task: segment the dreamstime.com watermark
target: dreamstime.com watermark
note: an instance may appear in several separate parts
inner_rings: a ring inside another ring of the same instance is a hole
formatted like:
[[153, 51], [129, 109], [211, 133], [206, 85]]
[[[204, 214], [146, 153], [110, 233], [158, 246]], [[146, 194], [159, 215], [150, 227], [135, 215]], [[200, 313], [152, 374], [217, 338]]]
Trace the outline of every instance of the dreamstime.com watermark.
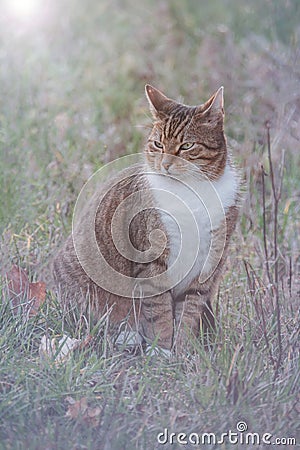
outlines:
[[186, 433], [182, 432], [174, 433], [176, 432], [171, 432], [166, 428], [156, 436], [158, 444], [165, 445], [179, 444], [184, 446], [187, 445], [215, 445], [230, 444], [242, 446], [243, 445], [267, 445], [296, 446], [296, 437], [277, 437], [269, 433], [265, 433], [249, 432], [247, 423], [244, 421], [237, 422], [235, 430], [230, 429], [225, 432], [216, 433], [208, 432], [199, 433], [195, 432]]

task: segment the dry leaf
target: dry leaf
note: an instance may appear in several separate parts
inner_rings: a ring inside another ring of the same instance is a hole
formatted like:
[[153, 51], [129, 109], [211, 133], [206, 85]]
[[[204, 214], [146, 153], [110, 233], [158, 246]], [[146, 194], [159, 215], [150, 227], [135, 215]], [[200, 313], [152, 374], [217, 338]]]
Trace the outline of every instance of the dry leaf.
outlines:
[[39, 352], [41, 360], [53, 360], [55, 363], [60, 364], [66, 362], [69, 358], [71, 354], [74, 350], [80, 346], [81, 340], [77, 339], [71, 338], [65, 335], [64, 334], [58, 342], [58, 338], [51, 338], [43, 334], [39, 348]]
[[93, 426], [93, 427], [98, 425], [100, 420], [101, 408], [97, 407], [93, 408], [88, 406], [87, 399], [86, 397], [76, 400], [71, 397], [67, 397], [66, 400], [69, 404], [68, 409], [65, 416], [70, 418], [74, 420], [80, 419], [87, 424]]
[[38, 282], [34, 283], [29, 283], [29, 301], [33, 303], [30, 305], [29, 316], [32, 316], [37, 314], [38, 310], [43, 303], [44, 303], [46, 296], [46, 284], [43, 282]]
[[14, 265], [6, 274], [7, 284], [9, 296], [14, 314], [18, 312], [19, 308], [21, 308], [22, 314], [27, 317], [32, 317], [37, 314], [38, 310], [45, 300], [46, 294], [46, 284], [43, 282], [30, 283], [27, 275], [25, 271], [16, 265]]
[[14, 264], [9, 272], [7, 272], [6, 276], [8, 283], [8, 288], [10, 289], [11, 293], [17, 295], [23, 292], [27, 289], [28, 289], [29, 283], [28, 277], [25, 271], [19, 267], [15, 265]]
[[56, 339], [54, 338], [51, 339], [45, 335], [43, 335], [41, 339], [41, 342], [39, 348], [39, 353], [40, 357], [42, 360], [46, 360], [54, 358], [55, 355], [57, 350], [56, 347]]
[[56, 357], [56, 361], [60, 363], [65, 361], [69, 358], [71, 353], [77, 348], [78, 348], [81, 342], [81, 340], [79, 339], [71, 338], [65, 335], [63, 335], [63, 337], [59, 340], [58, 345], [59, 352]]
[[84, 397], [76, 401], [76, 400], [71, 397], [66, 397], [66, 400], [69, 404], [68, 409], [65, 415], [67, 417], [69, 417], [73, 419], [77, 419], [78, 417], [82, 416], [86, 413], [88, 406], [86, 397]]

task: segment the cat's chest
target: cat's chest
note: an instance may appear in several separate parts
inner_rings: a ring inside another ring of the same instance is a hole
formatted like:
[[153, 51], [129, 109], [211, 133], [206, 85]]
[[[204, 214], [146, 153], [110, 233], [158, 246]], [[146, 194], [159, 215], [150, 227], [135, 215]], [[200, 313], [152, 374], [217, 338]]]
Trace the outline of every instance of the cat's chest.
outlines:
[[207, 181], [192, 180], [186, 181], [175, 179], [169, 176], [157, 174], [149, 174], [148, 178], [152, 190], [155, 206], [159, 211], [161, 221], [167, 234], [168, 250], [168, 269], [174, 285], [173, 292], [177, 295], [181, 294], [195, 277], [211, 269], [211, 252], [213, 231], [218, 229], [224, 221], [227, 208], [235, 203], [236, 195], [236, 184], [234, 173], [228, 168], [218, 182], [211, 183]]

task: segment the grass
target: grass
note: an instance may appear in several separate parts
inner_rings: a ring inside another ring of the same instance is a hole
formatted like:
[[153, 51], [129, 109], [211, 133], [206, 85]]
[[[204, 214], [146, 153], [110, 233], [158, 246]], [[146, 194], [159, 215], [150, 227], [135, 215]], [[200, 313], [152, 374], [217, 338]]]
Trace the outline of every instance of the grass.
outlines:
[[[0, 74], [2, 97], [0, 117], [0, 190], [1, 267], [2, 275], [14, 263], [26, 268], [32, 281], [46, 280], [48, 288], [46, 301], [37, 315], [27, 320], [11, 312], [3, 278], [1, 283], [0, 328], [0, 449], [141, 449], [160, 448], [156, 436], [168, 427], [169, 433], [220, 433], [236, 429], [237, 421], [246, 421], [249, 432], [268, 433], [280, 438], [295, 437], [300, 444], [299, 423], [299, 234], [299, 115], [299, 2], [219, 1], [206, 2], [174, 0], [169, 2], [95, 1], [64, 0], [44, 3], [44, 11], [27, 21], [9, 12], [8, 1], [0, 21]], [[188, 103], [204, 102], [220, 85], [225, 85], [226, 127], [229, 146], [246, 180], [247, 192], [216, 305], [218, 328], [215, 344], [205, 351], [200, 342], [194, 342], [194, 355], [170, 360], [162, 356], [135, 355], [114, 346], [113, 341], [106, 333], [106, 322], [95, 323], [88, 314], [79, 320], [77, 311], [62, 311], [51, 290], [50, 261], [56, 250], [70, 231], [74, 202], [84, 182], [98, 167], [123, 154], [141, 151], [149, 116], [143, 92], [145, 82], [151, 82], [173, 97], [180, 96]], [[71, 337], [91, 337], [90, 344], [76, 349], [64, 365], [41, 359], [39, 349], [42, 335], [59, 336], [64, 333]], [[84, 410], [70, 417], [69, 397], [75, 400], [86, 399], [90, 414], [99, 406], [94, 420]], [[278, 190], [282, 180], [281, 195], [276, 205], [273, 186]], [[268, 153], [267, 121], [270, 127], [270, 157]], [[180, 448], [185, 446], [169, 442], [164, 448]], [[228, 441], [219, 448], [240, 448]], [[216, 448], [214, 444], [207, 444], [200, 448]], [[294, 448], [282, 443], [278, 448]], [[256, 443], [253, 448], [264, 448]]]

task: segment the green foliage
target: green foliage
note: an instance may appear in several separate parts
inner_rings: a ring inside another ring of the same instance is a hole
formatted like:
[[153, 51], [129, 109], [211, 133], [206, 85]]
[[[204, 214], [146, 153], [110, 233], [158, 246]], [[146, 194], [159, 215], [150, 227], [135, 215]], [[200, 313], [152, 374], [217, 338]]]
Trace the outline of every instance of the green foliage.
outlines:
[[[259, 337], [261, 325], [248, 295], [235, 309], [220, 309], [218, 334], [214, 343], [206, 351], [200, 342], [194, 342], [194, 355], [169, 360], [163, 356], [135, 356], [112, 348], [112, 341], [105, 336], [106, 321], [91, 326], [87, 315], [82, 324], [81, 335], [78, 331], [78, 321], [73, 320], [74, 312], [62, 314], [60, 306], [49, 297], [37, 316], [25, 322], [22, 316], [12, 316], [9, 305], [4, 302], [1, 307], [1, 331], [0, 346], [2, 358], [0, 370], [1, 387], [0, 394], [1, 442], [7, 447], [35, 449], [53, 445], [57, 448], [83, 446], [87, 448], [105, 448], [109, 441], [114, 449], [131, 448], [153, 448], [156, 444], [157, 434], [167, 427], [170, 432], [218, 432], [234, 429], [238, 420], [245, 420], [251, 431], [261, 433], [268, 432], [278, 436], [294, 436], [298, 421], [298, 415], [294, 408], [299, 370], [297, 358], [291, 356], [297, 345], [297, 337], [284, 332], [287, 358], [278, 378], [274, 379], [274, 367], [263, 337]], [[87, 347], [76, 350], [64, 364], [57, 364], [40, 358], [38, 350], [43, 333], [54, 336], [62, 332], [62, 325], [65, 333], [83, 338], [87, 332], [94, 338]], [[101, 408], [100, 426], [94, 426], [79, 415], [74, 420], [66, 415], [68, 408], [67, 400], [70, 396], [77, 400], [86, 398], [90, 406]], [[277, 349], [277, 342], [271, 316], [266, 331], [275, 356]], [[294, 318], [287, 307], [284, 311], [285, 321], [291, 326]], [[240, 315], [233, 327], [235, 314]], [[246, 318], [250, 311], [251, 318]]]

